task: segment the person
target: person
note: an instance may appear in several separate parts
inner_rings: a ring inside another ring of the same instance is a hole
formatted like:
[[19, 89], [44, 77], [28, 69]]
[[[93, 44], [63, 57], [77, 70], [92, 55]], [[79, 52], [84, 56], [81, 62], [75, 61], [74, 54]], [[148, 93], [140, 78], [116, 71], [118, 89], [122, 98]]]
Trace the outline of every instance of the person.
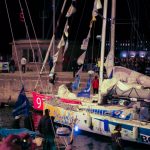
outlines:
[[55, 84], [56, 77], [56, 73], [50, 73], [49, 78], [50, 76], [49, 81], [49, 89], [50, 93], [53, 93], [53, 87]]
[[56, 149], [54, 141], [55, 133], [54, 135], [55, 130], [54, 125], [54, 117], [50, 117], [49, 115], [50, 111], [47, 109], [45, 109], [45, 114], [40, 120], [38, 125], [38, 129], [40, 133], [44, 138], [44, 142], [45, 141], [43, 145], [43, 150], [47, 150], [51, 149], [49, 150], [54, 150]]
[[12, 124], [12, 128], [17, 129], [21, 128], [20, 127], [20, 124], [21, 116], [15, 116], [15, 118]]
[[52, 84], [55, 85], [56, 77], [56, 73], [52, 73], [54, 74], [50, 75], [50, 79], [49, 79]]
[[21, 59], [21, 69], [24, 74], [26, 70], [26, 65], [27, 61], [25, 57], [23, 56]]
[[112, 149], [115, 150], [123, 150], [123, 147], [121, 137], [121, 132], [122, 128], [120, 124], [117, 124], [111, 135], [112, 139]]
[[9, 72], [10, 72], [14, 73], [15, 71], [15, 62], [13, 58], [12, 57], [9, 63]]
[[48, 61], [49, 64], [50, 72], [53, 66], [53, 58], [51, 56], [49, 59], [49, 63]]
[[25, 116], [24, 121], [24, 127], [30, 130], [31, 131], [35, 131], [34, 124], [31, 112], [28, 116]]
[[99, 80], [97, 76], [96, 75], [92, 82], [93, 92], [93, 94], [98, 94], [99, 84]]

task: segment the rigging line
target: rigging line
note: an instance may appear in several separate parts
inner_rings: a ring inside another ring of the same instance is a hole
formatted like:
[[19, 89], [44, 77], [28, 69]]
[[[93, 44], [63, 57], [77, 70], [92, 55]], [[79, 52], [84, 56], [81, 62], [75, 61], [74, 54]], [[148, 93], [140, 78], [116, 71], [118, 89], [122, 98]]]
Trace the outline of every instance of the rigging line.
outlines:
[[[45, 67], [45, 65], [48, 59], [48, 57], [50, 53], [50, 51], [52, 47], [53, 41], [55, 38], [55, 34], [59, 25], [60, 20], [63, 14], [63, 13], [67, 0], [64, 0], [63, 6], [62, 7], [61, 12], [57, 21], [56, 28], [55, 27], [55, 32], [52, 37], [50, 43], [50, 45], [49, 46], [44, 60], [43, 63], [40, 73], [41, 75], [43, 71], [43, 70]], [[39, 79], [38, 79], [36, 83], [35, 88], [35, 90], [38, 84], [39, 80]]]
[[[33, 57], [33, 61], [35, 62], [36, 60], [35, 59], [35, 55], [32, 44], [29, 33], [26, 21], [24, 14], [23, 8], [20, 0], [18, 0], [20, 8], [22, 11], [24, 18], [24, 22], [27, 36], [28, 37], [30, 46], [32, 51]], [[36, 65], [36, 69], [38, 70], [38, 67], [36, 63], [35, 63]], [[44, 90], [43, 85], [42, 87], [43, 92]]]
[[12, 28], [11, 19], [10, 21], [10, 16], [8, 8], [7, 2], [8, 1], [4, 0], [5, 2], [6, 9], [9, 22], [9, 24], [10, 28], [13, 41], [14, 49], [15, 49], [15, 53], [17, 60], [18, 67], [20, 76], [21, 83], [23, 84], [22, 73], [21, 72], [21, 68], [19, 63], [19, 59], [18, 58], [16, 45], [13, 32]]
[[[135, 24], [132, 24], [134, 30], [139, 38], [140, 39], [141, 39], [139, 34], [135, 26]], [[127, 2], [129, 10], [130, 15], [132, 18], [132, 14], [130, 6], [129, 1], [127, 0]]]
[[[77, 32], [75, 33], [77, 33], [75, 37], [74, 43], [72, 47], [71, 52], [70, 58], [73, 58], [72, 57], [73, 51], [74, 51], [77, 39], [77, 36], [79, 32], [79, 30], [83, 16], [86, 4], [86, 0], [85, 0], [82, 13], [79, 23], [77, 30]], [[70, 63], [68, 63], [67, 68], [68, 71], [69, 66], [71, 63], [71, 59], [70, 59]]]
[[[39, 50], [39, 53], [41, 57], [41, 59], [43, 63], [43, 57], [42, 56], [41, 50], [38, 42], [38, 44], [37, 36], [35, 31], [34, 25], [32, 20], [32, 17], [31, 17], [30, 11], [26, 0], [25, 0], [25, 3], [36, 41], [36, 43], [37, 43], [38, 49]], [[34, 58], [34, 62], [36, 64], [37, 72], [38, 72], [38, 77], [40, 79], [40, 71], [37, 65], [37, 63], [36, 61], [35, 58]], [[40, 80], [41, 85], [43, 87], [42, 81]], [[41, 88], [44, 89], [44, 88]], [[33, 51], [34, 51], [34, 50]], [[33, 53], [34, 54], [34, 53]], [[34, 57], [35, 57], [35, 56]]]
[[64, 2], [61, 10], [61, 14], [60, 14], [58, 19], [57, 22], [55, 30], [55, 32], [52, 37], [50, 44], [48, 48], [48, 50], [44, 60], [43, 65], [41, 69], [40, 73], [41, 75], [44, 68], [48, 58], [50, 51], [52, 47], [52, 43], [55, 38], [55, 34], [57, 31], [59, 24], [61, 18], [63, 14], [64, 8], [66, 4], [67, 0], [64, 0]]
[[[141, 28], [143, 33], [143, 39], [145, 40], [146, 39], [145, 36], [143, 28], [143, 24], [141, 24]], [[144, 2], [144, 7], [145, 9], [143, 10], [145, 10], [143, 14], [145, 14], [147, 11], [147, 7], [145, 7], [145, 3]], [[149, 21], [149, 18], [146, 20]], [[144, 47], [145, 49], [145, 44]], [[139, 4], [139, 3], [138, 2], [138, 4]]]
[[41, 59], [43, 63], [43, 59], [40, 47], [38, 42], [37, 37], [34, 26], [30, 12], [28, 5], [26, 0], [25, 1], [25, 2], [27, 10], [29, 17], [32, 27], [36, 41], [38, 48], [41, 58]]
[[[48, 36], [50, 33], [50, 31], [52, 27], [52, 22], [48, 30], [46, 38], [47, 40], [49, 36]], [[56, 7], [56, 11], [54, 12], [57, 12], [58, 8], [58, 7], [60, 3], [59, 2], [60, 2], [59, 0], [57, 4]]]
[[[145, 6], [147, 6], [144, 2], [144, 6], [145, 10], [144, 8], [145, 12], [145, 15], [148, 22], [149, 25], [150, 23], [148, 15], [150, 13], [147, 13], [147, 7]], [[148, 41], [147, 43], [150, 48], [150, 45]], [[148, 25], [149, 30], [150, 28], [150, 26]]]
[[[55, 13], [55, 0], [52, 1], [53, 13], [53, 35], [55, 32], [55, 16], [56, 18]], [[54, 55], [55, 43], [55, 37], [53, 40], [53, 44], [52, 55]]]

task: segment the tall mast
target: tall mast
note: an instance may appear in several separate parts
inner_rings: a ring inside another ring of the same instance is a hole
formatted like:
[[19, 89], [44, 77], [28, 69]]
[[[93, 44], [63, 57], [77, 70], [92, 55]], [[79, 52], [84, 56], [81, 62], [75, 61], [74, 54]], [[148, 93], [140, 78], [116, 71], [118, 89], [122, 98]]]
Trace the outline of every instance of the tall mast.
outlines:
[[[55, 32], [53, 31], [54, 32], [51, 39], [50, 44], [47, 51], [43, 64], [41, 69], [40, 74], [42, 74], [44, 68], [49, 56], [51, 48], [52, 48], [53, 41], [55, 40], [55, 33], [60, 21], [60, 19], [63, 13], [65, 5], [66, 5], [67, 0], [64, 0], [63, 7], [62, 5], [61, 13], [57, 21], [56, 27], [55, 28]], [[53, 19], [53, 21], [54, 21], [54, 20]]]
[[44, 41], [45, 35], [45, 19], [47, 18], [47, 14], [45, 10], [45, 0], [44, 0], [43, 4], [42, 17], [41, 15], [42, 23], [42, 38]]
[[104, 3], [103, 16], [102, 30], [102, 34], [101, 37], [102, 35], [101, 42], [101, 58], [100, 63], [101, 61], [100, 68], [100, 76], [99, 80], [100, 90], [98, 93], [99, 93], [98, 96], [98, 103], [101, 104], [102, 102], [101, 91], [101, 87], [103, 79], [103, 75], [104, 63], [104, 55], [105, 47], [106, 33], [106, 29], [107, 15], [108, 1], [109, 0], [104, 0]]
[[52, 55], [54, 55], [55, 51], [55, 0], [53, 0], [53, 5], [52, 3], [53, 7], [53, 36], [54, 34], [53, 43], [53, 48]]
[[111, 11], [112, 9], [111, 14], [111, 40], [110, 51], [112, 51], [113, 56], [112, 54], [113, 59], [112, 57], [113, 60], [113, 62], [112, 66], [114, 66], [114, 58], [115, 44], [115, 24], [116, 10], [116, 0], [112, 0], [112, 6]]

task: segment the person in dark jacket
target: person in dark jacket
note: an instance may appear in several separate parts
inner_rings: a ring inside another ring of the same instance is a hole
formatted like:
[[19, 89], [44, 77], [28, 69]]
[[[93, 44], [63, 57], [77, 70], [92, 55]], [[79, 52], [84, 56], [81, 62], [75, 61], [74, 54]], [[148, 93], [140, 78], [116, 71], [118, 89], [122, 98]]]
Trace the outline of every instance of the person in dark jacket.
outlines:
[[44, 137], [45, 141], [43, 145], [43, 150], [54, 150], [56, 149], [54, 141], [55, 136], [54, 121], [54, 117], [50, 117], [49, 114], [50, 112], [47, 108], [45, 111], [45, 115], [41, 118], [39, 123], [38, 125], [38, 129], [42, 136]]
[[12, 57], [9, 63], [9, 72], [10, 72], [14, 73], [15, 71], [15, 62], [13, 58]]
[[120, 124], [117, 124], [111, 135], [112, 139], [112, 149], [115, 150], [123, 150], [123, 146], [121, 136], [121, 132], [122, 128]]
[[25, 116], [24, 121], [24, 127], [30, 130], [31, 131], [35, 131], [34, 124], [31, 112], [28, 116]]
[[20, 127], [20, 122], [21, 116], [15, 116], [15, 118], [12, 124], [12, 128], [17, 129], [21, 128]]

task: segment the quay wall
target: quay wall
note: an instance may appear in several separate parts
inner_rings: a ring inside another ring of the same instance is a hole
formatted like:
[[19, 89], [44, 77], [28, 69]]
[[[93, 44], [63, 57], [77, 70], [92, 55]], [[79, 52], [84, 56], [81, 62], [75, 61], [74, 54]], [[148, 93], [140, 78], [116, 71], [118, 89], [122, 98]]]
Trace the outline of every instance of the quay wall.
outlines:
[[[0, 102], [5, 102], [7, 103], [9, 101], [15, 102], [17, 99], [20, 91], [22, 87], [22, 83], [23, 83], [27, 97], [31, 100], [32, 100], [32, 92], [35, 88], [35, 86], [39, 78], [39, 76], [34, 72], [29, 72], [25, 73], [20, 76], [20, 73], [18, 72], [14, 72], [16, 73], [0, 73]], [[57, 75], [56, 83], [54, 88], [54, 94], [58, 92], [57, 91], [58, 87], [62, 84], [66, 84], [74, 81], [74, 79], [71, 72], [58, 72]], [[48, 73], [45, 73], [45, 74], [41, 76], [37, 86], [36, 91], [48, 92], [48, 81], [49, 80]], [[86, 81], [88, 77], [86, 73], [83, 73], [81, 77], [82, 77], [81, 85], [82, 87], [86, 85]]]

